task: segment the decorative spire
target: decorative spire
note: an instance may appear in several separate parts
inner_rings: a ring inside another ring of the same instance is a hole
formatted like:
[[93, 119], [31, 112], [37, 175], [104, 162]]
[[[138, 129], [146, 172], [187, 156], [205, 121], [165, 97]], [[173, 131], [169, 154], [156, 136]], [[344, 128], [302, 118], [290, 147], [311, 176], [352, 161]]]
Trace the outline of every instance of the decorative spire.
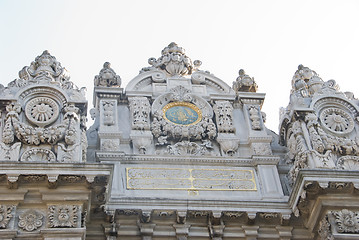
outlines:
[[234, 91], [239, 92], [237, 91], [248, 92], [256, 92], [258, 87], [256, 83], [253, 78], [246, 74], [244, 70], [242, 69], [239, 70], [239, 75], [236, 80], [237, 81], [233, 82], [233, 87]]
[[[193, 63], [189, 57], [185, 55], [185, 50], [181, 47], [179, 47], [176, 43], [172, 42], [166, 47], [162, 51], [162, 56], [157, 59], [153, 58], [149, 58], [148, 62], [152, 67], [163, 70], [167, 73], [172, 76], [176, 76], [191, 75], [193, 71], [201, 65], [201, 61], [197, 60]], [[151, 70], [145, 67], [144, 71]]]
[[105, 62], [99, 74], [100, 75], [96, 75], [94, 81], [95, 86], [106, 87], [120, 87], [121, 83], [121, 79], [119, 75], [116, 75], [115, 71], [111, 68], [111, 64], [109, 62]]

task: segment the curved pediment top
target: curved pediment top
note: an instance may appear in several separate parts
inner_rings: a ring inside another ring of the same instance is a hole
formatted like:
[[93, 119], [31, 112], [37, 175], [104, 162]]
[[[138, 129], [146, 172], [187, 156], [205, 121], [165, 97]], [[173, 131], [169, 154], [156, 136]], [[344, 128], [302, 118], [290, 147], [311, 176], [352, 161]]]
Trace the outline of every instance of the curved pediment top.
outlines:
[[155, 95], [159, 93], [167, 92], [172, 88], [178, 85], [186, 87], [196, 93], [196, 91], [201, 95], [220, 94], [231, 95], [235, 96], [235, 93], [231, 87], [226, 83], [208, 72], [199, 69], [202, 63], [198, 60], [193, 61], [185, 54], [185, 50], [173, 42], [163, 49], [159, 58], [150, 58], [148, 62], [150, 66], [141, 69], [139, 75], [129, 82], [126, 88], [126, 93], [128, 94], [140, 92], [151, 92]]

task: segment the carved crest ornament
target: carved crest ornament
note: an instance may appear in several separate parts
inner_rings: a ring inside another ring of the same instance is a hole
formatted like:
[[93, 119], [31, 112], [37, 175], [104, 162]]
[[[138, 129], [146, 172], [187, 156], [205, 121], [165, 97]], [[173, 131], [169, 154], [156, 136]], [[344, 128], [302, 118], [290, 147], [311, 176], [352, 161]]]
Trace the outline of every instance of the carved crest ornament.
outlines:
[[[9, 97], [13, 96], [14, 100], [9, 102], [6, 107], [5, 123], [2, 132], [2, 142], [0, 145], [0, 152], [5, 159], [13, 161], [32, 161], [48, 162], [57, 161], [61, 162], [74, 161], [79, 154], [85, 154], [86, 148], [80, 146], [82, 136], [87, 128], [83, 123], [84, 111], [75, 105], [82, 101], [85, 105], [84, 94], [84, 89], [78, 89], [69, 79], [66, 69], [62, 67], [58, 61], [45, 50], [29, 67], [24, 67], [19, 73], [19, 78], [10, 83], [4, 91]], [[15, 96], [20, 93], [19, 97]]]

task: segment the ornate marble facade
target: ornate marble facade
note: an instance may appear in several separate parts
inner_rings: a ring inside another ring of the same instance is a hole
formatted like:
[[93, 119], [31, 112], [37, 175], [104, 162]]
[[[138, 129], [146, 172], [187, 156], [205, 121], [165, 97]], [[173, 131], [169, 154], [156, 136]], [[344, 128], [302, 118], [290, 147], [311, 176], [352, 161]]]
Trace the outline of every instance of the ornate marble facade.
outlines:
[[359, 148], [358, 101], [351, 92], [342, 93], [334, 80], [323, 81], [315, 71], [300, 65], [294, 75], [289, 105], [281, 110], [279, 136], [265, 127], [265, 115], [261, 110], [266, 94], [257, 92], [257, 83], [242, 68], [232, 87], [209, 72], [201, 70], [200, 60], [192, 61], [177, 44], [172, 43], [163, 49], [160, 58], [149, 58], [150, 66], [142, 68], [140, 72], [125, 88], [121, 88], [121, 79], [107, 61], [94, 80], [94, 107], [89, 111], [95, 124], [86, 129], [87, 102], [84, 96], [85, 88], [78, 88], [55, 57], [45, 51], [19, 73], [19, 78], [0, 88], [0, 239], [9, 239], [173, 239], [359, 239], [359, 204], [357, 200], [359, 181]]

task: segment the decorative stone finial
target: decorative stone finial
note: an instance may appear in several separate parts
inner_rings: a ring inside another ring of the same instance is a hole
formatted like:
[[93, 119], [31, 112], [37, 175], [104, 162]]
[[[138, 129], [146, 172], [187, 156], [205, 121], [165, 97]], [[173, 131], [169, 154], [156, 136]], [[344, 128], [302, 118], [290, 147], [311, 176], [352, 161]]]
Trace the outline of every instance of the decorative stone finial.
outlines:
[[237, 81], [233, 82], [233, 88], [236, 92], [240, 91], [245, 92], [256, 92], [258, 87], [253, 78], [246, 74], [244, 70], [242, 69], [239, 70], [239, 75], [236, 80]]
[[[148, 63], [154, 68], [160, 69], [166, 71], [169, 75], [173, 76], [177, 76], [190, 75], [196, 69], [201, 65], [201, 61], [195, 60], [193, 64], [190, 58], [185, 55], [185, 50], [181, 47], [179, 47], [176, 43], [172, 42], [166, 47], [162, 51], [162, 56], [156, 60], [155, 58], [149, 58]], [[143, 71], [151, 70], [151, 68], [144, 68]]]
[[111, 68], [111, 64], [109, 62], [105, 62], [99, 74], [100, 75], [96, 75], [94, 81], [95, 86], [108, 87], [120, 87], [121, 83], [121, 79], [119, 75], [116, 75], [115, 71]]
[[323, 81], [316, 72], [307, 67], [306, 67], [301, 64], [298, 66], [298, 70], [295, 73], [292, 80], [292, 92], [299, 91], [301, 92], [303, 97], [306, 97], [312, 95], [320, 89], [322, 88], [324, 82]]

